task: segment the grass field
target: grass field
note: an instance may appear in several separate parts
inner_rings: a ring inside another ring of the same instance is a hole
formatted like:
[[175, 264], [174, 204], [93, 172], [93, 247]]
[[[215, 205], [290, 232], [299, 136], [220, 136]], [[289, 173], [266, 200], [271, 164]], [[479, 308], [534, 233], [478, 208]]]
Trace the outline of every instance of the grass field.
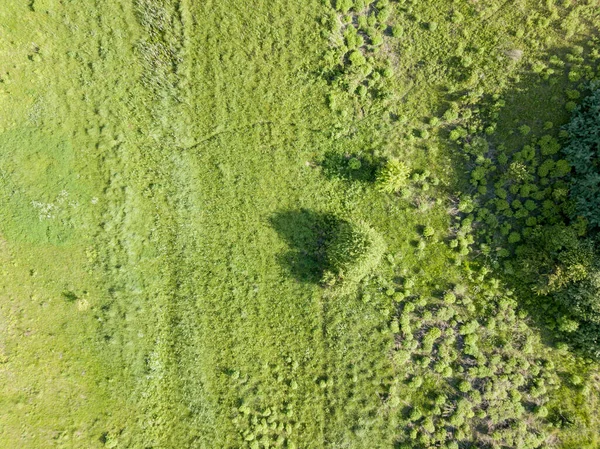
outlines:
[[[564, 91], [577, 85], [568, 67], [598, 77], [598, 2], [511, 1], [361, 2], [346, 14], [342, 2], [142, 0], [4, 0], [0, 13], [0, 448], [362, 448], [439, 447], [532, 447], [594, 448], [600, 443], [598, 365], [575, 354], [556, 349], [538, 317], [529, 318], [517, 301], [503, 302], [507, 289], [475, 254], [458, 253], [448, 243], [455, 234], [457, 196], [467, 190], [471, 167], [450, 134], [458, 126], [473, 134], [491, 126], [490, 139], [518, 149], [553, 121], [552, 134], [569, 119]], [[460, 423], [436, 440], [421, 439], [409, 415], [413, 409], [428, 409], [437, 391], [458, 399], [464, 369], [447, 375], [427, 365], [426, 332], [438, 325], [459, 354], [456, 364], [467, 364], [461, 327], [493, 316], [507, 327], [478, 333], [484, 359], [525, 354], [519, 362], [543, 367], [523, 381], [530, 385], [547, 372], [548, 394], [521, 390], [526, 413], [546, 404], [551, 417], [528, 415], [522, 435], [546, 433], [539, 445], [504, 439], [503, 426], [510, 414], [488, 433]], [[336, 219], [367, 223], [385, 239], [386, 251], [375, 273], [358, 284], [323, 288], [321, 243], [323, 224]], [[391, 156], [403, 160], [416, 175], [399, 195], [384, 194], [374, 187], [376, 170]], [[578, 415], [571, 426], [557, 426], [549, 419], [565, 408]], [[441, 298], [451, 290], [459, 298], [445, 319], [440, 311]], [[585, 378], [577, 388], [567, 381], [574, 372]], [[551, 56], [566, 63], [549, 73]], [[489, 300], [482, 285], [498, 289]], [[524, 124], [531, 129], [527, 139], [518, 128]], [[506, 106], [489, 113], [500, 98]], [[405, 325], [414, 330], [410, 346]], [[366, 57], [357, 64], [353, 50]]]

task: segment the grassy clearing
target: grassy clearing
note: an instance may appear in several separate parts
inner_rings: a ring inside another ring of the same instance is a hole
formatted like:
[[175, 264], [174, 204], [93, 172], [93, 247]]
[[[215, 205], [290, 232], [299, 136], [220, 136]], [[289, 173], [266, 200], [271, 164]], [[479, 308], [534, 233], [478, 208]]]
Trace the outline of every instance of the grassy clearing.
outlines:
[[[529, 139], [517, 128], [526, 124], [537, 137], [551, 121], [555, 132], [567, 119], [565, 89], [574, 87], [569, 68], [598, 75], [593, 52], [599, 19], [595, 3], [509, 2], [333, 2], [207, 2], [145, 0], [72, 3], [40, 0], [24, 4], [11, 0], [0, 12], [0, 131], [0, 251], [3, 263], [0, 311], [0, 439], [6, 447], [232, 448], [409, 447], [521, 447], [593, 447], [597, 442], [597, 367], [567, 352], [548, 348], [541, 329], [513, 301], [473, 248], [474, 236], [456, 221], [459, 194], [466, 192], [473, 167], [456, 141], [479, 133], [495, 145], [519, 148]], [[367, 224], [383, 237], [387, 249], [373, 274], [346, 288], [322, 286], [328, 217]], [[375, 183], [380, 167], [393, 156], [408, 165], [409, 179], [393, 193], [380, 192]], [[570, 375], [580, 372], [585, 379], [575, 386]], [[501, 379], [495, 383], [485, 374], [491, 369]]]

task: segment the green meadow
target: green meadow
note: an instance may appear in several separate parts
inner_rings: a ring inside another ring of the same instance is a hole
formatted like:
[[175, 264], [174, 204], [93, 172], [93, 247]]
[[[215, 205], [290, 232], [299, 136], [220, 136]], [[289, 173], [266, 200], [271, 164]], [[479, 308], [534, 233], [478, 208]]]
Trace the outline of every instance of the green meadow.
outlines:
[[[540, 448], [591, 449], [600, 446], [600, 282], [599, 227], [576, 207], [578, 136], [578, 114], [591, 114], [583, 129], [600, 130], [600, 113], [586, 103], [600, 87], [600, 5], [597, 0], [429, 0], [194, 1], [190, 0], [4, 0], [0, 13], [0, 448], [265, 449]], [[599, 131], [592, 131], [588, 164], [600, 171]]]

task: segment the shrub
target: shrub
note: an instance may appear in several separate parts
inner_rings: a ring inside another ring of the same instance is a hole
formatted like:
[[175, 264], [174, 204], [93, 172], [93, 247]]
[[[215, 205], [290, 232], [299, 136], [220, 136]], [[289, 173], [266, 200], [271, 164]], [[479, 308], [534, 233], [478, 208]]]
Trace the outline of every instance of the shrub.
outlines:
[[354, 5], [353, 7], [354, 11], [359, 12], [363, 10], [366, 6], [366, 4], [365, 0], [354, 0]]
[[529, 177], [529, 173], [526, 165], [521, 162], [516, 161], [511, 163], [508, 170], [508, 173], [510, 177], [517, 181], [525, 181]]
[[385, 7], [382, 7], [377, 14], [377, 20], [382, 23], [385, 23], [389, 18], [391, 12], [389, 8]]
[[351, 0], [336, 0], [335, 3], [335, 8], [340, 12], [344, 14], [346, 14], [350, 9], [353, 5], [353, 1]]
[[350, 26], [345, 29], [344, 33], [344, 37], [346, 45], [350, 50], [354, 49], [358, 47], [358, 39], [359, 35], [358, 35], [355, 27]]
[[540, 147], [541, 154], [545, 156], [552, 155], [558, 153], [560, 149], [560, 145], [556, 139], [549, 135], [545, 135], [537, 142]]
[[448, 304], [452, 304], [456, 302], [456, 297], [454, 293], [452, 292], [446, 292], [444, 295], [443, 300]]
[[519, 242], [521, 239], [521, 235], [517, 232], [511, 232], [508, 237], [508, 239], [509, 243], [513, 244]]
[[379, 264], [385, 250], [385, 244], [382, 238], [374, 229], [364, 222], [353, 224], [342, 220], [337, 226], [326, 247], [326, 253], [328, 269], [344, 281], [357, 282], [374, 270]]
[[531, 132], [531, 128], [527, 125], [523, 125], [519, 127], [519, 131], [523, 136], [527, 135]]
[[361, 30], [366, 30], [368, 27], [367, 17], [363, 15], [359, 15], [357, 20], [358, 24], [358, 28]]
[[362, 165], [361, 161], [357, 158], [351, 158], [348, 163], [349, 168], [352, 170], [356, 170], [360, 169]]
[[448, 121], [453, 121], [457, 119], [458, 117], [458, 108], [455, 108], [451, 107], [443, 114], [443, 118]]
[[564, 159], [559, 159], [561, 160], [556, 161], [555, 165], [551, 173], [552, 178], [553, 177], [563, 177], [570, 173], [571, 169], [571, 166], [568, 161]]
[[406, 183], [410, 174], [410, 170], [405, 163], [396, 159], [389, 159], [386, 163], [377, 173], [376, 184], [379, 191], [387, 193], [394, 193], [396, 192], [406, 185]]
[[460, 382], [458, 386], [459, 391], [463, 392], [464, 393], [469, 392], [471, 389], [471, 385], [468, 381], [464, 380]]
[[350, 53], [348, 59], [352, 65], [353, 66], [358, 67], [363, 65], [367, 62], [364, 56], [360, 51], [356, 50], [355, 50]]
[[578, 329], [579, 325], [577, 321], [570, 319], [566, 316], [563, 315], [558, 318], [557, 322], [559, 331], [569, 333], [574, 332]]
[[541, 178], [546, 177], [549, 175], [550, 171], [554, 169], [555, 168], [555, 164], [554, 160], [550, 159], [547, 159], [542, 163], [538, 169], [538, 174]]
[[522, 208], [523, 206], [522, 202], [518, 199], [516, 199], [512, 201], [511, 206], [514, 210], [517, 210]]
[[423, 423], [423, 427], [426, 431], [430, 433], [434, 433], [436, 429], [432, 419], [431, 417], [427, 417], [424, 421]]
[[548, 416], [548, 409], [544, 406], [542, 405], [537, 407], [536, 406], [535, 413], [537, 416], [542, 418]]
[[398, 25], [396, 25], [392, 27], [392, 35], [397, 38], [402, 36], [404, 31], [402, 26]]
[[423, 235], [425, 238], [429, 238], [433, 237], [435, 233], [435, 229], [431, 226], [426, 226], [423, 231]]
[[472, 181], [478, 182], [484, 180], [487, 174], [487, 170], [483, 167], [479, 166], [472, 171], [471, 176]]
[[422, 415], [421, 411], [417, 408], [413, 408], [410, 413], [409, 416], [409, 420], [413, 422], [418, 421], [420, 418], [421, 420]]
[[376, 34], [371, 36], [371, 45], [375, 46], [379, 46], [383, 44], [383, 38], [380, 34]]
[[508, 201], [501, 199], [497, 200], [496, 200], [495, 204], [498, 211], [504, 211], [510, 208]]
[[574, 82], [576, 82], [580, 80], [581, 78], [581, 74], [575, 70], [571, 70], [568, 75], [568, 77], [569, 81]]

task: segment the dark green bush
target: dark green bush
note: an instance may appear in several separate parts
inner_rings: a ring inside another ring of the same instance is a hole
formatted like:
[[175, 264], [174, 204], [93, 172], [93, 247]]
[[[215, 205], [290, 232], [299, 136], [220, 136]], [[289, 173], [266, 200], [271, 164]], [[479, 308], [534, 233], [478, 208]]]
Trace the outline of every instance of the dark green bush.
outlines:
[[591, 268], [586, 278], [567, 289], [560, 291], [554, 296], [578, 319], [595, 323], [600, 325], [600, 269], [595, 268]]
[[593, 243], [588, 240], [581, 240], [574, 228], [563, 225], [554, 225], [545, 227], [539, 227], [533, 233], [526, 244], [518, 249], [518, 255], [520, 256], [521, 272], [538, 294], [546, 294], [557, 291], [573, 282], [581, 281], [585, 279], [593, 265], [594, 258]]
[[563, 151], [574, 170], [571, 189], [571, 195], [576, 204], [576, 213], [585, 217], [593, 227], [600, 227], [600, 88], [597, 88], [593, 93], [584, 99], [580, 106], [574, 111], [570, 122], [565, 128], [569, 137]]

